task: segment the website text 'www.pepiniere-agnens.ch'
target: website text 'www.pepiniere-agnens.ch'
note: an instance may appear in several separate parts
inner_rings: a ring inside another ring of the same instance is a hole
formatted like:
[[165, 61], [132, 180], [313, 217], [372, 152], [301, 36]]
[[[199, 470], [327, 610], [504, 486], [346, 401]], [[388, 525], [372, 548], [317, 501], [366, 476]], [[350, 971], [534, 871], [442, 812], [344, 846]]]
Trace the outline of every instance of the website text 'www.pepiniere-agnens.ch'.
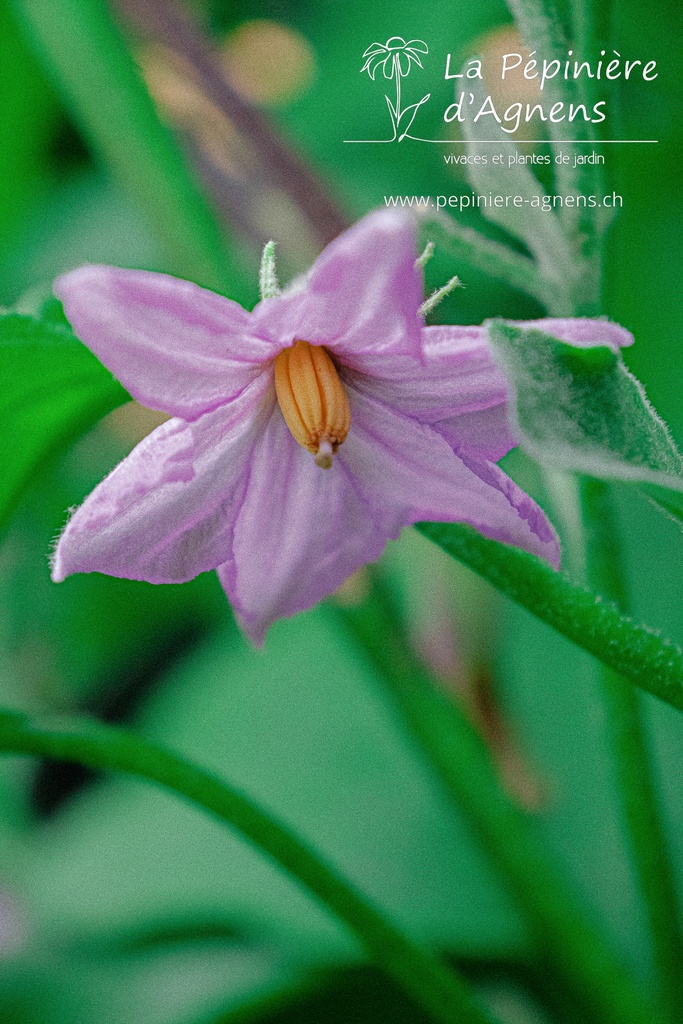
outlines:
[[623, 206], [623, 197], [615, 192], [609, 193], [603, 196], [578, 194], [556, 195], [534, 195], [527, 197], [517, 194], [472, 193], [450, 195], [417, 195], [383, 196], [385, 207], [412, 208], [417, 211], [430, 209], [505, 208], [515, 208], [522, 209], [526, 207], [537, 208], [545, 212], [550, 212], [558, 208], [589, 207], [619, 208]]

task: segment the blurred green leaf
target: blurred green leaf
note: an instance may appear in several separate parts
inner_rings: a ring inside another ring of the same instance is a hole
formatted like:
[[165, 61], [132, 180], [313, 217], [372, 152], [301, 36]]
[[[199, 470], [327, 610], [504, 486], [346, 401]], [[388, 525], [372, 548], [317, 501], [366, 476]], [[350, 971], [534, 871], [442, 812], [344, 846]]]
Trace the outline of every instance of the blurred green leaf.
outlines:
[[14, 0], [29, 35], [45, 65], [55, 77], [71, 113], [97, 151], [139, 203], [167, 247], [169, 268], [206, 286], [235, 291], [237, 265], [233, 262], [224, 234], [170, 130], [161, 121], [139, 71], [104, 0]]
[[163, 952], [170, 947], [189, 947], [209, 944], [236, 945], [255, 940], [253, 932], [249, 933], [243, 921], [231, 920], [225, 916], [211, 915], [205, 913], [192, 916], [183, 913], [175, 916], [151, 921], [133, 928], [121, 929], [117, 931], [108, 930], [105, 934], [86, 938], [76, 943], [76, 952], [82, 956], [133, 956], [143, 953]]
[[[322, 608], [276, 624], [259, 652], [224, 630], [170, 671], [136, 719], [147, 736], [192, 756], [200, 749], [203, 762], [286, 819], [411, 934], [435, 947], [503, 959], [518, 954], [525, 937], [517, 915], [472, 841], [468, 827], [451, 812], [430, 772], [399, 729], [375, 681], [365, 675], [362, 661]], [[37, 832], [23, 861], [22, 897], [28, 899], [39, 933], [104, 934], [142, 926], [142, 922], [199, 912], [247, 923], [255, 941], [250, 952], [251, 971], [267, 954], [270, 974], [275, 967], [294, 972], [356, 959], [357, 952], [337, 924], [253, 849], [191, 808], [153, 788], [109, 776], [61, 810], [51, 829]], [[161, 1024], [193, 1021], [205, 1006], [226, 1007], [256, 985], [231, 966], [196, 993], [188, 947], [174, 963], [176, 987], [194, 991], [195, 1015], [168, 1006], [164, 1015], [128, 960], [109, 980], [107, 1005], [94, 1017], [99, 1024], [129, 1024], [132, 1005], [139, 1019]], [[79, 991], [101, 990], [103, 982], [82, 956], [77, 965]], [[148, 973], [168, 984], [168, 971], [150, 964]], [[91, 1024], [92, 1017], [69, 1017], [73, 1024]], [[75, 577], [74, 588], [89, 581]]]
[[19, 229], [21, 219], [44, 186], [48, 167], [47, 141], [56, 121], [57, 107], [56, 99], [20, 32], [8, 0], [0, 0], [0, 95], [3, 99], [0, 114], [0, 182], [0, 252], [9, 247]]
[[650, 498], [657, 507], [683, 526], [683, 493], [672, 489], [650, 484], [643, 484], [640, 489]]
[[163, 265], [163, 249], [152, 233], [139, 206], [116, 183], [105, 168], [79, 167], [75, 170], [60, 176], [42, 196], [33, 202], [30, 214], [25, 220], [21, 237], [0, 264], [0, 304], [15, 307], [20, 312], [36, 313], [36, 309], [20, 307], [16, 299], [40, 284], [43, 295], [49, 291], [49, 282], [59, 275], [85, 263], [108, 264], [115, 266], [154, 270]]
[[493, 863], [497, 866], [550, 961], [549, 971], [555, 974], [572, 999], [604, 1022], [634, 1022], [648, 1015], [648, 1004], [633, 985], [559, 870], [540, 844], [525, 815], [508, 797], [500, 783], [482, 739], [457, 703], [447, 698], [405, 642], [407, 624], [403, 622], [383, 581], [375, 576], [371, 592], [362, 604], [338, 611], [386, 685], [410, 731], [458, 807], [462, 810]]
[[[302, 981], [242, 1002], [235, 1007], [215, 1015], [200, 1018], [193, 1024], [321, 1024], [396, 1024], [427, 1024], [428, 1019], [418, 1005], [404, 995], [392, 982], [371, 966], [355, 965], [309, 975]], [[524, 967], [519, 964], [465, 957], [457, 959], [458, 967], [475, 981], [503, 981], [512, 988], [513, 980], [525, 986], [536, 978], [529, 978]], [[518, 1006], [526, 1001], [517, 990]], [[538, 1021], [542, 1019], [535, 1013], [529, 1020]]]
[[20, 498], [42, 467], [66, 445], [108, 412], [130, 399], [128, 394], [76, 338], [54, 305], [48, 305], [40, 318], [11, 312], [0, 315], [0, 362], [3, 368], [3, 387], [0, 396], [0, 412], [5, 423], [5, 450], [0, 488], [0, 529], [5, 527]]
[[535, 298], [546, 308], [553, 308], [554, 300], [553, 291], [543, 279], [534, 261], [502, 243], [489, 238], [477, 230], [465, 226], [454, 218], [441, 214], [424, 216], [420, 223], [420, 235], [424, 242], [436, 241], [457, 263], [476, 268], [492, 278], [501, 281]]
[[442, 961], [413, 942], [359, 890], [323, 858], [317, 851], [271, 814], [216, 775], [130, 731], [114, 728], [88, 719], [54, 720], [47, 724], [8, 710], [0, 712], [0, 752], [39, 755], [129, 774], [158, 785], [198, 806], [238, 833], [294, 879], [329, 912], [345, 925], [372, 961], [389, 974], [399, 986], [421, 1006], [431, 1021], [450, 1024], [455, 1017], [464, 1024], [492, 1024], [493, 1018], [483, 1012], [458, 972], [450, 971]]
[[664, 422], [649, 402], [641, 384], [627, 369], [620, 355], [607, 346], [580, 348], [565, 343], [541, 331], [493, 321], [488, 326], [489, 337], [511, 386], [513, 400], [511, 410], [522, 446], [539, 462], [552, 468], [577, 471], [593, 477], [638, 483], [671, 514], [683, 519], [683, 458], [677, 449]]

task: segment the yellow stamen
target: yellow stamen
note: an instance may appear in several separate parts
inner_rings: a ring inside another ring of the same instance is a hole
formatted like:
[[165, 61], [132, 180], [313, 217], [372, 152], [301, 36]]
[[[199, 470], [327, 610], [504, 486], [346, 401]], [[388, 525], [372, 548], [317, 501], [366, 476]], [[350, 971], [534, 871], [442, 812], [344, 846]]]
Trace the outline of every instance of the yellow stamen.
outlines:
[[332, 467], [333, 455], [346, 438], [350, 427], [350, 411], [348, 399], [332, 359], [324, 347], [297, 340], [293, 346], [280, 352], [275, 361], [275, 383], [278, 402], [286, 423], [296, 441], [314, 455], [316, 464], [325, 469]]

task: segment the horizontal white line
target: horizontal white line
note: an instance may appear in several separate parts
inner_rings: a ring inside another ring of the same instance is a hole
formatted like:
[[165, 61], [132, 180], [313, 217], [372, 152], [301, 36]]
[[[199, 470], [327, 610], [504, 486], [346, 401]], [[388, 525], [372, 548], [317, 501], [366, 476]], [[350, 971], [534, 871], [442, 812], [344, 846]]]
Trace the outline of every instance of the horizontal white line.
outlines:
[[[553, 140], [553, 145], [589, 144], [593, 145], [610, 144], [658, 144], [659, 140]], [[530, 140], [501, 139], [497, 140], [472, 140], [472, 144], [499, 144], [512, 143], [516, 145], [523, 144], [538, 144], [544, 140]], [[452, 145], [467, 144], [465, 140], [457, 140], [453, 139], [441, 140], [411, 139], [413, 141]], [[353, 144], [387, 144], [397, 140], [343, 140], [344, 143]]]

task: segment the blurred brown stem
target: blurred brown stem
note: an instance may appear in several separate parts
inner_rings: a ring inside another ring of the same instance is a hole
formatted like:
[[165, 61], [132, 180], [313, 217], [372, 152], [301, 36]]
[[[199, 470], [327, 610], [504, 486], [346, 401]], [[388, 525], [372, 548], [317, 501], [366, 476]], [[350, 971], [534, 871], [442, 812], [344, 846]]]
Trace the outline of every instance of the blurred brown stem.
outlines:
[[284, 143], [265, 115], [237, 93], [225, 79], [217, 62], [209, 41], [204, 38], [185, 10], [174, 0], [112, 0], [113, 6], [135, 30], [173, 50], [191, 65], [198, 84], [205, 95], [231, 122], [253, 149], [272, 182], [284, 190], [309, 222], [321, 247], [326, 244], [348, 226], [348, 222], [317, 176], [306, 163]]

